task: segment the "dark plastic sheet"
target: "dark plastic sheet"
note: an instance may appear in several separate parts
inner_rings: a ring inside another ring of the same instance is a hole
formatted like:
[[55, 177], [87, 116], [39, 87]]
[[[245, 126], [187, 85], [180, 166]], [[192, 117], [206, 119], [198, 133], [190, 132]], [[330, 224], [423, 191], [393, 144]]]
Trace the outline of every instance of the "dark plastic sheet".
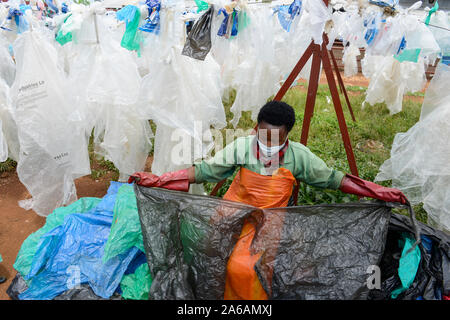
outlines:
[[198, 60], [204, 60], [209, 52], [211, 48], [211, 24], [214, 12], [214, 8], [212, 5], [195, 23], [190, 31], [188, 35], [183, 49], [182, 54]]
[[212, 197], [202, 196], [155, 188], [147, 188], [134, 185], [147, 259], [153, 281], [150, 291], [149, 299], [223, 299], [225, 285], [226, 265], [240, 233], [245, 219], [253, 219], [257, 226], [257, 231], [251, 247], [255, 252], [264, 252], [255, 268], [260, 280], [271, 299], [366, 299], [369, 292], [366, 283], [369, 276], [367, 270], [370, 265], [378, 265], [383, 254], [392, 207], [383, 202], [362, 202], [346, 204], [307, 206], [262, 210], [248, 205]]

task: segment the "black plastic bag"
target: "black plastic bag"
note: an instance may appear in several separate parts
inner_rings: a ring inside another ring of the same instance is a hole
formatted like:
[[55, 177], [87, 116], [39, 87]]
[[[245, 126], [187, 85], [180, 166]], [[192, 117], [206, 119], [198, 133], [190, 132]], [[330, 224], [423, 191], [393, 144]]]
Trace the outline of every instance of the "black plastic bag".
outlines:
[[209, 9], [197, 20], [188, 34], [184, 47], [182, 51], [182, 54], [198, 60], [204, 60], [209, 52], [211, 48], [211, 25], [214, 13], [214, 9], [212, 4]]
[[146, 254], [153, 281], [150, 291], [150, 299], [223, 299], [227, 263], [239, 236], [245, 219], [254, 219], [257, 225], [256, 232], [251, 248], [256, 252], [264, 251], [255, 268], [261, 282], [270, 299], [366, 299], [369, 292], [367, 281], [370, 275], [367, 267], [379, 264], [384, 251], [392, 205], [377, 201], [330, 205], [304, 206], [262, 210], [251, 206], [214, 197], [196, 195], [156, 188], [147, 188], [135, 185], [137, 203]]

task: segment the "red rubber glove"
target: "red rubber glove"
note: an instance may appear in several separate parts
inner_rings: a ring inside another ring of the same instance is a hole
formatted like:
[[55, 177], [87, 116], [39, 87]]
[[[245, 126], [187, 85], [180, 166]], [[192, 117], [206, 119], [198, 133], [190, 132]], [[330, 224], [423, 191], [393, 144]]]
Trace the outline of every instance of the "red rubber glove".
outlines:
[[160, 176], [155, 175], [151, 173], [143, 172], [137, 172], [130, 176], [128, 183], [136, 182], [139, 185], [147, 187], [157, 187], [164, 188], [172, 190], [188, 192], [189, 188], [189, 184], [188, 169], [183, 169], [177, 171], [165, 173]]
[[388, 202], [399, 202], [403, 204], [409, 203], [406, 197], [400, 190], [393, 188], [387, 188], [369, 181], [364, 180], [358, 177], [346, 173], [342, 181], [339, 189], [343, 192], [360, 196], [365, 197], [370, 197], [376, 199], [382, 200]]

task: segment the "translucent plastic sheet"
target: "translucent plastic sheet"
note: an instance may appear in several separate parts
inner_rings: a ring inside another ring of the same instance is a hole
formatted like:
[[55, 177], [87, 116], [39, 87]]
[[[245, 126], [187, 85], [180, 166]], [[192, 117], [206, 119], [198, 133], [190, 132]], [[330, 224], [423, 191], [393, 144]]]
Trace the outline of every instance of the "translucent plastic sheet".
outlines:
[[74, 33], [78, 43], [71, 48], [76, 52], [69, 60], [70, 70], [69, 77], [75, 98], [79, 101], [79, 108], [84, 112], [86, 136], [90, 136], [92, 129], [94, 128], [94, 140], [96, 153], [113, 162], [120, 173], [119, 180], [124, 181], [134, 172], [143, 170], [149, 152], [151, 148], [150, 138], [152, 134], [148, 121], [139, 117], [137, 101], [141, 80], [136, 64], [133, 58], [132, 53], [121, 47], [119, 43], [112, 41], [113, 34], [106, 27], [104, 20], [110, 19], [104, 16], [97, 15], [97, 24], [99, 39], [93, 39], [89, 28], [95, 28], [95, 22], [90, 19], [84, 20], [80, 30]]
[[361, 55], [360, 54], [360, 51], [358, 47], [352, 44], [350, 44], [350, 46], [345, 49], [344, 52], [343, 58], [344, 66], [344, 74], [346, 77], [350, 77], [356, 75], [358, 72], [357, 56]]
[[8, 157], [8, 147], [6, 137], [4, 133], [2, 120], [4, 111], [5, 112], [7, 112], [7, 101], [9, 93], [9, 88], [4, 81], [0, 77], [0, 162], [6, 161]]
[[134, 185], [148, 263], [153, 281], [150, 290], [150, 299], [223, 299], [227, 263], [242, 228], [245, 219], [250, 219], [257, 225], [257, 232], [250, 248], [251, 252], [263, 252], [255, 267], [260, 281], [271, 299], [366, 299], [369, 290], [366, 284], [368, 267], [379, 263], [384, 250], [391, 209], [381, 202], [354, 203], [339, 205], [321, 205], [262, 210], [243, 204], [212, 197], [200, 196], [161, 189], [141, 187]]
[[440, 48], [443, 55], [450, 55], [450, 38], [449, 34], [450, 24], [450, 18], [448, 13], [442, 10], [438, 10], [431, 16], [429, 29], [433, 35]]
[[17, 65], [17, 69], [15, 81], [11, 90], [11, 95], [13, 103], [13, 117], [17, 125], [20, 145], [20, 152], [17, 170], [20, 181], [25, 185], [32, 196], [32, 200], [21, 204], [28, 209], [32, 209], [41, 215], [46, 216], [56, 208], [70, 203], [77, 199], [74, 179], [90, 173], [89, 159], [88, 152], [80, 115], [78, 109], [74, 109], [71, 98], [66, 91], [67, 85], [62, 71], [57, 68], [57, 58], [55, 49], [45, 39], [40, 36], [38, 31], [22, 33], [14, 44]]
[[310, 21], [310, 29], [313, 41], [317, 44], [321, 45], [324, 38], [322, 38], [326, 22], [331, 19], [331, 5], [328, 9], [323, 1], [309, 0], [303, 0], [303, 5], [305, 10], [309, 13]]
[[423, 203], [429, 217], [441, 229], [450, 230], [450, 161], [450, 146], [448, 137], [450, 133], [450, 108], [448, 86], [450, 79], [450, 67], [440, 63], [436, 71], [436, 75], [430, 83], [428, 90], [425, 96], [421, 119], [405, 133], [398, 133], [395, 137], [391, 151], [391, 157], [381, 166], [376, 181], [392, 180], [392, 186], [401, 189], [412, 203]]
[[151, 53], [143, 52], [150, 62], [148, 74], [143, 78], [139, 98], [139, 114], [141, 118], [153, 120], [157, 126], [155, 137], [154, 159], [152, 165], [152, 172], [159, 175], [165, 172], [185, 168], [195, 160], [206, 156], [213, 146], [213, 142], [211, 138], [211, 126], [217, 129], [223, 128], [226, 124], [226, 118], [221, 98], [220, 71], [219, 66], [209, 54], [204, 61], [196, 60], [181, 54], [184, 42], [184, 23], [173, 11], [161, 12], [161, 24], [160, 39], [149, 38], [150, 51], [153, 46], [158, 46], [158, 50]]
[[421, 90], [424, 86], [426, 82], [425, 71], [425, 65], [422, 58], [417, 63], [405, 61], [406, 62], [400, 62], [391, 56], [387, 56], [383, 57], [366, 55], [363, 62], [363, 74], [370, 79], [370, 83], [366, 93], [365, 103], [373, 104], [385, 102], [389, 110], [391, 115], [400, 112], [402, 108], [403, 95], [409, 92], [416, 92]]
[[239, 63], [236, 67], [234, 75], [233, 86], [236, 90], [236, 98], [230, 110], [234, 116], [231, 122], [234, 127], [237, 127], [242, 111], [251, 111], [251, 116], [252, 120], [256, 120], [259, 109], [264, 105], [269, 97], [277, 92], [280, 86], [279, 82], [282, 76], [275, 60], [275, 39], [274, 28], [267, 21], [272, 15], [270, 8], [260, 8], [262, 9], [246, 12], [250, 21], [248, 27], [241, 31], [237, 36], [239, 40], [238, 46], [242, 46], [241, 51], [242, 55]]
[[19, 142], [17, 132], [17, 127], [15, 122], [12, 116], [12, 103], [10, 95], [10, 89], [8, 85], [0, 78], [0, 121], [2, 121], [2, 127], [3, 143], [9, 148], [6, 150], [7, 156], [16, 161], [18, 161], [19, 155]]

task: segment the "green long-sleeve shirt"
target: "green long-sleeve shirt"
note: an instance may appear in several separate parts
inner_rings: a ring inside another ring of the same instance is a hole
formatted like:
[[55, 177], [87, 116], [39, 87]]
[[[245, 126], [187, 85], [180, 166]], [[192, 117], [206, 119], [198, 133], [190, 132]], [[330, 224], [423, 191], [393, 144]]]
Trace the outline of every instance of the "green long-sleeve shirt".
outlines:
[[[196, 183], [209, 182], [218, 182], [232, 175], [238, 167], [242, 167], [265, 176], [269, 174], [261, 161], [257, 160], [254, 154], [253, 145], [256, 141], [256, 136], [251, 135], [244, 137], [238, 138], [221, 150], [215, 154], [213, 158], [194, 163], [195, 169], [195, 177]], [[344, 174], [327, 166], [324, 161], [311, 152], [307, 147], [297, 142], [290, 141], [284, 155], [284, 160], [279, 166], [290, 170], [294, 177], [310, 185], [321, 188], [334, 189], [338, 189]]]

